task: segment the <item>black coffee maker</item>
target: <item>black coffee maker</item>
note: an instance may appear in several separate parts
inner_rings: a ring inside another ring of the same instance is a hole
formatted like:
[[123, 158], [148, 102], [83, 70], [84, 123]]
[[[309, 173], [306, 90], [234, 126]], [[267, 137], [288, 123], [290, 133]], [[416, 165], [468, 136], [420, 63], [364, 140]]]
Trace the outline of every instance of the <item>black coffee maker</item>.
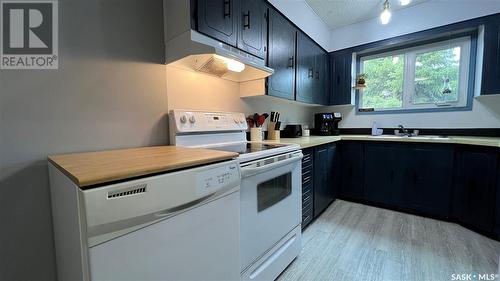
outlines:
[[339, 135], [339, 131], [338, 126], [339, 122], [343, 119], [341, 113], [315, 113], [314, 127], [313, 134], [317, 135], [326, 136], [335, 135]]

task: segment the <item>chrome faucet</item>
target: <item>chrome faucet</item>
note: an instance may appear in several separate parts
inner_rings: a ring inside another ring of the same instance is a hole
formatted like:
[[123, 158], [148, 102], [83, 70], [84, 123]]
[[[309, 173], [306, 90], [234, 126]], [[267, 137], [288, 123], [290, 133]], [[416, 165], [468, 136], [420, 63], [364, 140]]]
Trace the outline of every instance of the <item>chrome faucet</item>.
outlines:
[[413, 135], [410, 133], [409, 132], [406, 128], [405, 129], [403, 125], [398, 125], [399, 129], [403, 132], [399, 134], [402, 136], [407, 136], [411, 137]]

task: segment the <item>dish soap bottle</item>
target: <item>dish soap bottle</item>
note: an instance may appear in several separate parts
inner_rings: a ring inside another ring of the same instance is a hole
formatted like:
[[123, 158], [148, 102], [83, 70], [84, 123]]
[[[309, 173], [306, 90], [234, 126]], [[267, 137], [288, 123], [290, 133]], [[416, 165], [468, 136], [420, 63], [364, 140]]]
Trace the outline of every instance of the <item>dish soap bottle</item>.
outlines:
[[372, 124], [372, 128], [371, 135], [373, 136], [377, 136], [378, 132], [377, 122], [375, 121], [374, 120]]
[[377, 122], [375, 121], [373, 121], [372, 126], [372, 133], [371, 131], [372, 136], [378, 136], [383, 134], [383, 129], [379, 129], [378, 126]]

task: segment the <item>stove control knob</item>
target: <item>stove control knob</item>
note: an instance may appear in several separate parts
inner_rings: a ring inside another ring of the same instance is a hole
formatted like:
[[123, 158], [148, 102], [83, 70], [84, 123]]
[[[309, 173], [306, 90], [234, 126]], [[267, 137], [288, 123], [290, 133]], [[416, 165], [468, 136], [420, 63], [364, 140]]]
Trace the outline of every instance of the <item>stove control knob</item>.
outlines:
[[187, 121], [188, 120], [186, 115], [182, 115], [180, 118], [180, 122], [183, 124], [185, 124]]
[[234, 116], [233, 119], [234, 123], [237, 123], [235, 124], [239, 123], [239, 118], [236, 116]]
[[240, 117], [239, 119], [239, 123], [244, 124], [246, 121], [247, 120], [243, 117]]
[[193, 124], [197, 121], [196, 120], [194, 116], [192, 116], [189, 118], [189, 122]]

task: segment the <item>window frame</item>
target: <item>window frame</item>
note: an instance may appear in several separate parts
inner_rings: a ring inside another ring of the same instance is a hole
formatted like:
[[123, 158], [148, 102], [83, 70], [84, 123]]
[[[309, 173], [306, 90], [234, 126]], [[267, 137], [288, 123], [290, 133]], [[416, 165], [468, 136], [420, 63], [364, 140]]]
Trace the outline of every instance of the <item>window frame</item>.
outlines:
[[[404, 55], [405, 65], [404, 70], [403, 93], [402, 108], [375, 109], [374, 111], [360, 111], [363, 91], [358, 89], [355, 90], [355, 112], [357, 115], [380, 114], [410, 113], [427, 112], [464, 111], [472, 110], [474, 91], [477, 49], [477, 42], [478, 32], [476, 28], [475, 30], [439, 36], [428, 40], [415, 42], [407, 44], [382, 48], [374, 51], [367, 51], [356, 53], [356, 74], [362, 73], [362, 63], [364, 60], [377, 58], [394, 55]], [[429, 108], [429, 103], [420, 105], [412, 104], [409, 99], [414, 93], [414, 75], [415, 71], [414, 62], [417, 54], [428, 52], [432, 50], [441, 50], [451, 43], [452, 47], [460, 45], [461, 47], [465, 46], [465, 51], [461, 48], [461, 56], [459, 72], [459, 84], [466, 89], [466, 94], [459, 94], [459, 100], [451, 106], [443, 106], [435, 105]], [[414, 57], [406, 56], [407, 52], [416, 56]], [[466, 58], [468, 58], [468, 63], [463, 63]], [[412, 66], [407, 66], [410, 61]], [[406, 83], [410, 81], [413, 83]]]

